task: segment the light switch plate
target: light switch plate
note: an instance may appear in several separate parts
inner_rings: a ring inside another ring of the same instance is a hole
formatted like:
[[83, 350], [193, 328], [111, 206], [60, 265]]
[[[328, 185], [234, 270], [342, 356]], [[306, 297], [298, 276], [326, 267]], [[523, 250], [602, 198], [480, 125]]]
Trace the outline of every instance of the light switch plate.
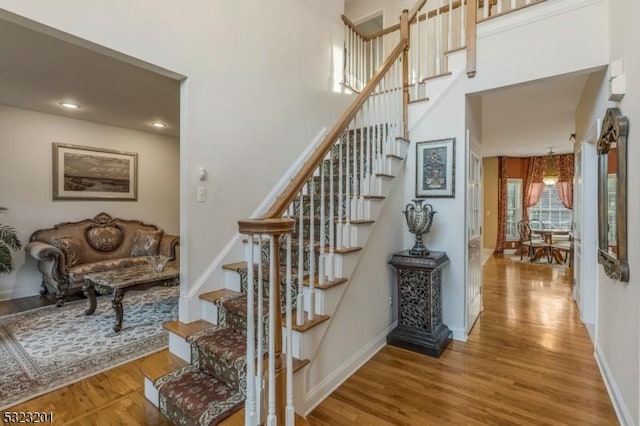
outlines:
[[206, 202], [206, 187], [201, 185], [199, 186], [197, 186], [197, 202], [203, 203]]

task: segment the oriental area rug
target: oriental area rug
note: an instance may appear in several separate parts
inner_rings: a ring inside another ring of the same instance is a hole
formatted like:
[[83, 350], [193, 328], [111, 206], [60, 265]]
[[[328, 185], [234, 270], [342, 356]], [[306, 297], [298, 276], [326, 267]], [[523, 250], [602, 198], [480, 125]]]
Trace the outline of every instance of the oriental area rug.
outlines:
[[123, 301], [124, 313], [122, 329], [119, 333], [114, 332], [115, 314], [111, 305], [111, 295], [98, 297], [97, 309], [93, 315], [87, 317], [83, 312], [88, 306], [88, 300], [69, 302], [60, 308], [49, 306], [25, 312], [0, 317], [0, 411], [19, 403], [168, 347], [168, 332], [162, 328], [162, 323], [177, 318], [178, 310], [179, 287], [159, 287], [144, 291], [127, 293]]

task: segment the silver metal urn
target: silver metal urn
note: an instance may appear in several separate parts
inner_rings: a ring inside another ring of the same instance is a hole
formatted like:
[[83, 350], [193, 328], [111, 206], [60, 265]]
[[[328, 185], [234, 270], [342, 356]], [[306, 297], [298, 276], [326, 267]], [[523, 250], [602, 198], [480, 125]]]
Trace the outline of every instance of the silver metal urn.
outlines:
[[403, 212], [410, 232], [416, 235], [416, 241], [413, 247], [408, 253], [412, 255], [425, 256], [429, 255], [429, 250], [424, 246], [422, 235], [428, 233], [432, 225], [433, 217], [435, 213], [431, 204], [423, 204], [424, 200], [418, 199], [414, 199], [412, 204], [408, 204]]

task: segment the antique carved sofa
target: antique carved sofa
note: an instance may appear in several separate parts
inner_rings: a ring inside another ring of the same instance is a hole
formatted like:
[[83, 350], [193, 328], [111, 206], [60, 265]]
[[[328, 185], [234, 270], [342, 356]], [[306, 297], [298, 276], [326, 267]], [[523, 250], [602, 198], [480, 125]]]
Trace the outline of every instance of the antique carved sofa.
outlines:
[[174, 260], [179, 260], [179, 236], [165, 234], [158, 227], [135, 220], [126, 220], [112, 217], [104, 212], [92, 219], [58, 224], [52, 228], [35, 231], [25, 249], [33, 257], [38, 260], [38, 268], [42, 275], [42, 294], [54, 290], [58, 301], [57, 306], [62, 306], [67, 295], [81, 291], [85, 274], [128, 267], [146, 263], [146, 257], [159, 254], [165, 255]]

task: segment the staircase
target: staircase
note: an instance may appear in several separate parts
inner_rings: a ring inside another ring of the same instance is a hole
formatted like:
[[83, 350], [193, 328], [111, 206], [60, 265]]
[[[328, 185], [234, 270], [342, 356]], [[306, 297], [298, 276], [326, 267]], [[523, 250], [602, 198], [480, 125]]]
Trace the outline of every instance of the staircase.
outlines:
[[355, 100], [262, 217], [239, 221], [239, 231], [244, 237], [246, 258], [224, 266], [226, 280], [223, 289], [200, 294], [202, 319], [188, 324], [175, 321], [164, 325], [170, 332], [171, 354], [165, 367], [145, 370], [145, 394], [173, 424], [196, 425], [214, 425], [244, 408], [244, 413], [236, 414], [247, 425], [295, 424], [294, 413], [305, 414], [309, 407], [305, 368], [312, 363], [337, 310], [384, 202], [403, 163], [408, 148], [406, 114], [409, 97], [407, 79], [409, 22], [418, 12], [416, 8], [412, 15], [405, 11], [401, 19], [399, 43], [375, 72], [366, 73], [364, 67], [354, 68], [353, 73], [359, 75]]
[[[320, 170], [309, 179], [307, 189], [297, 197], [284, 216], [292, 219], [291, 252], [299, 254], [291, 257], [289, 294], [292, 312], [292, 372], [302, 370], [312, 359], [344, 291], [384, 200], [391, 189], [395, 173], [399, 172], [409, 142], [399, 137], [389, 143], [388, 152], [378, 162], [380, 173], [372, 173], [366, 185], [376, 193], [358, 194], [365, 185], [353, 170], [354, 159], [358, 163], [361, 156], [367, 156], [365, 146], [372, 142], [369, 135], [391, 131], [379, 128], [348, 130], [323, 161]], [[269, 240], [261, 236], [245, 240], [247, 251], [252, 246], [252, 268], [245, 260], [225, 265], [228, 276], [225, 289], [200, 294], [203, 320], [188, 324], [173, 321], [164, 325], [172, 332], [172, 339], [179, 341], [177, 352], [185, 362], [173, 359], [163, 374], [147, 375], [147, 396], [169, 420], [176, 424], [215, 424], [244, 407], [247, 381], [247, 338], [248, 312], [253, 311], [256, 336], [256, 354], [267, 355], [269, 328], [269, 296], [271, 288]], [[278, 264], [275, 274], [279, 290], [280, 315], [286, 315], [287, 295], [287, 237], [279, 235]], [[341, 240], [340, 249], [333, 243], [332, 262], [333, 276], [328, 279], [326, 272], [319, 272], [317, 265], [328, 264], [329, 246], [332, 241]], [[344, 229], [349, 222], [349, 237], [337, 236], [338, 226], [329, 227], [329, 205], [336, 221]], [[249, 288], [253, 289], [253, 299], [262, 301], [251, 310], [247, 309]], [[264, 362], [256, 362], [253, 368], [257, 377], [262, 377]], [[304, 388], [304, 376], [296, 376], [294, 388]], [[264, 390], [262, 384], [256, 387], [256, 400], [261, 400]], [[264, 417], [265, 409], [260, 406], [258, 417]], [[324, 193], [319, 188], [334, 188]], [[303, 412], [302, 401], [296, 404]]]

